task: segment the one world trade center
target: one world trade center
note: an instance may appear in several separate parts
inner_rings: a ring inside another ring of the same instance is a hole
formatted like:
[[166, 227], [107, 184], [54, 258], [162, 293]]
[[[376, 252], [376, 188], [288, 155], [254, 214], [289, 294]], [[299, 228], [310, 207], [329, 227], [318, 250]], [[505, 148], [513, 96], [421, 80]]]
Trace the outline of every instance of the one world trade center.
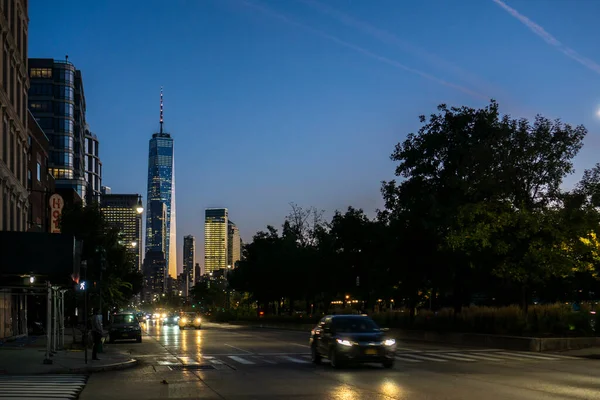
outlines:
[[177, 277], [176, 242], [176, 218], [175, 195], [174, 144], [170, 134], [163, 131], [163, 95], [161, 87], [160, 102], [160, 127], [159, 132], [153, 134], [149, 142], [148, 175], [146, 218], [146, 236], [145, 253], [151, 252], [160, 252], [164, 253], [168, 274], [173, 277]]

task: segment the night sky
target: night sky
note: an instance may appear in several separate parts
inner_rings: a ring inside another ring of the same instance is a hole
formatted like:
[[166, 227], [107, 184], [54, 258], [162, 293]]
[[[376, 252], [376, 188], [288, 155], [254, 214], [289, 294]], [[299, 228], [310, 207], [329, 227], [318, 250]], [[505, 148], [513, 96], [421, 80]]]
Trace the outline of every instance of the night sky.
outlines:
[[437, 104], [480, 106], [495, 98], [505, 113], [530, 118], [539, 113], [589, 128], [586, 146], [576, 161], [577, 174], [566, 182], [570, 186], [583, 171], [599, 161], [600, 95], [599, 1], [493, 0], [421, 0], [417, 1], [381, 0], [270, 0], [70, 1], [29, 0], [29, 57], [68, 58], [82, 71], [86, 95], [88, 123], [100, 139], [104, 184], [117, 193], [139, 193], [146, 196], [148, 141], [159, 126], [159, 90], [165, 88], [165, 129], [175, 139], [175, 161], [179, 268], [184, 234], [194, 234], [199, 245], [198, 260], [202, 260], [204, 208], [228, 207], [230, 218], [239, 226], [244, 240], [249, 241], [254, 233], [269, 224], [280, 226], [292, 202], [325, 210], [327, 216], [352, 204], [372, 214], [382, 204], [379, 181], [393, 178], [394, 165], [388, 158], [395, 144], [419, 128], [418, 115], [433, 113]]

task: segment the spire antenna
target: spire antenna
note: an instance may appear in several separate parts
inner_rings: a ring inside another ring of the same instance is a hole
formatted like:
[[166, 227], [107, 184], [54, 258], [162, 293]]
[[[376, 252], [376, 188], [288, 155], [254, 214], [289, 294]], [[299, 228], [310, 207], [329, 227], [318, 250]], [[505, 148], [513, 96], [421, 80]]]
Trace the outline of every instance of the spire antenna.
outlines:
[[163, 89], [161, 85], [160, 98], [160, 132], [162, 135], [163, 131]]

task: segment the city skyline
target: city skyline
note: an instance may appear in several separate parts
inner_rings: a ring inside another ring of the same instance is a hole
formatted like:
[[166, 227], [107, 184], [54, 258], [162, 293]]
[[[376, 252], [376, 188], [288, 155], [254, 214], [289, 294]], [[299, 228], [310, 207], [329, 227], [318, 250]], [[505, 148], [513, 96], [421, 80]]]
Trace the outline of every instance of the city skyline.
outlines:
[[[156, 89], [163, 85], [169, 96], [169, 129], [177, 135], [177, 191], [178, 231], [201, 238], [205, 208], [228, 206], [245, 242], [269, 224], [279, 228], [291, 202], [326, 210], [328, 215], [351, 204], [365, 209], [370, 215], [380, 206], [379, 181], [393, 178], [393, 164], [388, 159], [394, 145], [419, 127], [417, 116], [432, 110], [440, 103], [478, 107], [492, 97], [515, 117], [531, 117], [537, 113], [588, 127], [590, 134], [574, 165], [579, 173], [594, 164], [599, 146], [599, 121], [595, 114], [600, 104], [598, 74], [548, 43], [494, 1], [475, 2], [468, 7], [432, 6], [431, 2], [404, 4], [337, 3], [318, 8], [299, 2], [236, 1], [178, 2], [166, 12], [157, 1], [142, 9], [132, 4], [84, 4], [66, 0], [60, 8], [42, 2], [31, 8], [29, 55], [37, 57], [55, 57], [65, 54], [85, 73], [88, 121], [101, 140], [104, 182], [116, 192], [146, 193], [147, 134], [158, 129], [156, 118]], [[593, 39], [598, 28], [592, 16], [600, 14], [599, 2], [557, 2], [545, 9], [532, 2], [514, 0], [507, 3], [579, 54], [599, 63], [600, 55]], [[172, 67], [156, 61], [158, 47]], [[113, 21], [113, 28], [109, 33], [97, 20]], [[577, 29], [571, 31], [564, 18], [579, 21]], [[203, 263], [203, 241], [199, 239], [197, 257]], [[482, 95], [483, 99], [448, 85], [448, 83]], [[125, 64], [125, 73], [107, 76], [106, 70], [118, 71]], [[142, 23], [127, 17], [136, 13]], [[459, 21], [447, 29], [448, 20]], [[133, 58], [131, 48], [140, 50]], [[262, 9], [245, 4], [260, 4]]]

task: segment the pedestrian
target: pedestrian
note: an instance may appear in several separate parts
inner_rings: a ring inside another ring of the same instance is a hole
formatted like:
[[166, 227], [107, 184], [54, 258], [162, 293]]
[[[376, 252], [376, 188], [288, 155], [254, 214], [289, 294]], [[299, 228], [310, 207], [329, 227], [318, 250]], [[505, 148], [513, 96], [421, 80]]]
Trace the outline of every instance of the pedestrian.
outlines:
[[97, 356], [98, 350], [100, 346], [103, 334], [103, 330], [101, 318], [99, 314], [98, 309], [94, 308], [93, 312], [92, 325], [93, 346], [92, 355], [92, 360], [100, 360]]

